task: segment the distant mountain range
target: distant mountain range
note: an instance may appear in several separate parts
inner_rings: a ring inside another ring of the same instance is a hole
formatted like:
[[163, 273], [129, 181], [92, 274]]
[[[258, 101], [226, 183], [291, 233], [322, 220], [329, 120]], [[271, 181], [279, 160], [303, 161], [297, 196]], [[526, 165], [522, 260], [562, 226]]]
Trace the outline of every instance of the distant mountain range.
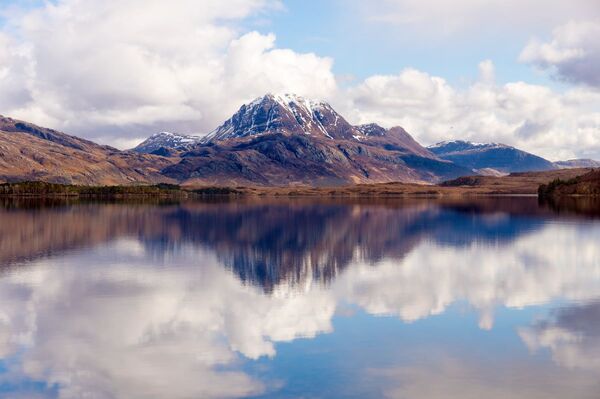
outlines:
[[488, 173], [495, 171], [506, 174], [514, 172], [539, 171], [550, 170], [559, 168], [554, 163], [538, 156], [526, 152], [513, 147], [497, 143], [475, 143], [459, 140], [442, 142], [428, 147], [429, 150], [441, 158], [452, 161], [459, 165], [478, 171], [484, 171]]
[[517, 172], [543, 171], [557, 169], [586, 168], [600, 168], [600, 161], [589, 159], [576, 159], [564, 161], [552, 162], [541, 157], [507, 145], [498, 143], [476, 143], [460, 140], [439, 142], [426, 148], [441, 158], [452, 161], [457, 164], [471, 169], [482, 174], [505, 174]]
[[476, 144], [464, 141], [444, 142], [425, 148], [416, 141], [401, 127], [386, 129], [376, 124], [351, 125], [327, 103], [306, 99], [300, 96], [267, 94], [241, 107], [233, 116], [204, 137], [165, 132], [154, 134], [132, 150], [122, 151], [10, 118], [0, 118], [0, 181], [36, 180], [81, 184], [131, 184], [164, 182], [203, 185], [313, 185], [318, 186], [399, 181], [404, 182], [433, 183], [473, 174], [503, 174], [514, 172], [598, 165], [594, 160], [575, 160], [555, 163], [506, 145], [498, 144]]
[[600, 161], [589, 159], [572, 159], [574, 160], [560, 161], [553, 163], [558, 167], [562, 169], [575, 168], [600, 168]]

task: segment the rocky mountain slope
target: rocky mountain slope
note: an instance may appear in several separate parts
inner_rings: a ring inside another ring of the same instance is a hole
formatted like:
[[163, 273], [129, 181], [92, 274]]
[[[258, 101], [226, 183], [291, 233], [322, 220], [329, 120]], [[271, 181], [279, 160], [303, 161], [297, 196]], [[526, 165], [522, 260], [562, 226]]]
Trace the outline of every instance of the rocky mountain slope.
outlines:
[[99, 145], [86, 140], [10, 118], [0, 116], [0, 181], [12, 181], [37, 180], [58, 183], [100, 185], [166, 182], [173, 180], [164, 176], [159, 171], [172, 163], [170, 159], [151, 155], [120, 151], [112, 147]]
[[429, 150], [441, 158], [452, 161], [461, 166], [479, 171], [488, 172], [496, 171], [503, 173], [552, 170], [557, 168], [552, 162], [540, 157], [507, 145], [495, 143], [474, 143], [460, 140], [442, 142], [428, 147]]
[[354, 183], [401, 181], [410, 182], [436, 182], [472, 173], [470, 169], [439, 158], [419, 144], [402, 128], [385, 129], [377, 125], [352, 126], [327, 103], [308, 100], [298, 96], [268, 94], [240, 108], [238, 112], [207, 136], [203, 141], [182, 154], [180, 162], [164, 169], [163, 173], [170, 178], [190, 184], [234, 185], [336, 185]]

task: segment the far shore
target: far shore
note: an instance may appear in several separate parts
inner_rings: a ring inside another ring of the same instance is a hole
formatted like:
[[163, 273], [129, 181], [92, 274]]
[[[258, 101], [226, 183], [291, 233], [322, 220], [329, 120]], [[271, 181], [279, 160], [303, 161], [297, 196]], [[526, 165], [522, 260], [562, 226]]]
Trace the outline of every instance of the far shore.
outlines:
[[217, 197], [267, 196], [272, 197], [355, 197], [382, 198], [409, 197], [414, 198], [425, 197], [504, 196], [537, 196], [540, 185], [546, 185], [554, 181], [565, 181], [589, 173], [592, 169], [568, 169], [539, 172], [514, 173], [503, 177], [483, 176], [473, 176], [463, 177], [436, 185], [392, 182], [388, 183], [361, 184], [331, 187], [317, 187], [301, 186], [281, 187], [196, 185], [175, 185], [171, 184], [112, 186], [86, 186], [37, 182], [20, 182], [0, 184], [0, 197], [48, 197], [107, 198], [113, 199], [149, 197], [183, 199], [194, 198]]
[[399, 197], [452, 197], [475, 196], [537, 196], [540, 186], [556, 181], [569, 180], [593, 171], [589, 167], [580, 169], [567, 169], [539, 172], [532, 172], [514, 173], [503, 177], [489, 176], [467, 176], [434, 185], [392, 182], [388, 183], [361, 184], [331, 187], [309, 187], [305, 186], [285, 187], [230, 187], [184, 186], [184, 188], [201, 195], [258, 196], [299, 197], [384, 197], [388, 198]]

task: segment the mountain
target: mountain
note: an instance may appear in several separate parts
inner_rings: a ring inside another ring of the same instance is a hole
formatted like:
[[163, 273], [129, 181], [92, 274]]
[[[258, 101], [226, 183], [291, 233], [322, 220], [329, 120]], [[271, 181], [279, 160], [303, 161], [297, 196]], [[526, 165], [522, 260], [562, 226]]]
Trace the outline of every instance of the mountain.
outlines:
[[192, 185], [247, 186], [332, 186], [359, 183], [404, 182], [421, 183], [436, 183], [479, 172], [489, 175], [519, 171], [555, 169], [554, 165], [548, 161], [511, 147], [499, 144], [475, 144], [462, 141], [448, 142], [425, 148], [401, 127], [385, 128], [374, 123], [354, 126], [327, 103], [289, 94], [281, 95], [268, 94], [245, 105], [207, 136], [201, 137], [165, 132], [153, 135], [132, 150], [123, 151], [21, 121], [2, 117], [0, 121], [0, 181], [36, 180], [75, 184], [131, 184], [166, 182]]
[[540, 157], [507, 145], [495, 143], [475, 143], [459, 140], [453, 141], [444, 141], [426, 148], [441, 158], [455, 163], [464, 167], [476, 170], [492, 170], [504, 173], [551, 170], [557, 168], [552, 162]]
[[398, 181], [413, 182], [436, 182], [472, 173], [472, 170], [441, 159], [419, 144], [401, 127], [386, 129], [375, 124], [356, 126], [351, 125], [327, 103], [306, 99], [300, 96], [268, 94], [241, 107], [234, 115], [213, 131], [200, 143], [181, 154], [181, 161], [164, 169], [163, 173], [170, 178], [190, 184], [233, 185], [335, 185], [357, 183]]
[[308, 135], [314, 137], [334, 139], [351, 139], [364, 135], [344, 119], [327, 103], [308, 99], [298, 96], [289, 94], [279, 95], [267, 94], [242, 107], [233, 116], [212, 132], [207, 135], [205, 142], [215, 142], [235, 138], [241, 138], [260, 135], [267, 133], [287, 133]]
[[379, 144], [390, 150], [397, 149], [410, 152], [423, 157], [435, 158], [431, 152], [423, 147], [417, 142], [401, 127], [386, 129], [374, 123], [356, 126], [350, 124], [326, 102], [307, 99], [293, 94], [285, 94], [281, 95], [267, 94], [242, 107], [229, 119], [205, 137], [202, 143], [216, 143], [231, 139], [249, 138], [267, 134], [277, 133], [303, 135], [313, 138], [318, 138], [334, 140], [345, 140], [364, 143], [370, 145]]
[[573, 159], [571, 160], [554, 162], [555, 166], [561, 169], [582, 168], [600, 168], [600, 161], [589, 159]]
[[168, 156], [172, 154], [174, 149], [175, 151], [188, 150], [193, 145], [201, 142], [202, 138], [197, 136], [187, 135], [177, 133], [161, 132], [153, 135], [131, 150], [133, 151], [143, 153], [155, 154], [163, 156]]
[[97, 185], [172, 182], [172, 180], [162, 175], [159, 171], [173, 162], [163, 157], [120, 151], [112, 147], [100, 145], [80, 138], [11, 118], [0, 116], [0, 181], [9, 181], [38, 180], [57, 183]]

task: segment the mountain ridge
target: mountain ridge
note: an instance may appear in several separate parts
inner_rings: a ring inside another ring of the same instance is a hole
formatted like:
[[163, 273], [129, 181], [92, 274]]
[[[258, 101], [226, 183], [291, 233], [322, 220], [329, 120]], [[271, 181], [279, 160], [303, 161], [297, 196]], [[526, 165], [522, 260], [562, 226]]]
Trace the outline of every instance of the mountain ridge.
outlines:
[[[354, 126], [324, 101], [317, 101], [290, 94], [282, 95], [267, 94], [241, 106], [232, 116], [205, 137], [167, 132], [157, 132], [131, 150], [120, 150], [12, 118], [0, 117], [0, 181], [40, 180], [55, 183], [91, 185], [175, 183], [192, 185], [245, 186], [325, 186], [397, 182], [430, 184], [478, 173], [490, 175], [506, 174], [498, 162], [504, 162], [505, 171], [545, 170], [555, 169], [559, 166], [532, 154], [498, 143], [471, 143], [459, 140], [423, 147], [402, 127], [385, 128], [375, 123]], [[480, 165], [482, 155], [489, 155], [489, 151], [508, 151], [504, 158], [492, 157], [495, 163]], [[455, 156], [474, 157], [479, 163], [471, 164]]]
[[182, 161], [163, 170], [166, 176], [182, 181], [213, 185], [225, 181], [241, 184], [276, 185], [336, 185], [354, 183], [401, 181], [425, 183], [431, 183], [473, 172], [448, 161], [442, 160], [418, 143], [401, 126], [387, 129], [375, 124], [354, 126], [325, 102], [306, 99], [300, 96], [267, 94], [241, 106], [235, 114], [214, 130], [203, 140], [181, 154]]
[[485, 169], [497, 171], [501, 173], [507, 173], [531, 171], [540, 171], [556, 169], [557, 167], [550, 161], [538, 156], [505, 144], [497, 143], [475, 143], [463, 140], [453, 140], [451, 141], [445, 141], [426, 147], [432, 152], [443, 159], [449, 160], [465, 167], [470, 168], [476, 171]]

